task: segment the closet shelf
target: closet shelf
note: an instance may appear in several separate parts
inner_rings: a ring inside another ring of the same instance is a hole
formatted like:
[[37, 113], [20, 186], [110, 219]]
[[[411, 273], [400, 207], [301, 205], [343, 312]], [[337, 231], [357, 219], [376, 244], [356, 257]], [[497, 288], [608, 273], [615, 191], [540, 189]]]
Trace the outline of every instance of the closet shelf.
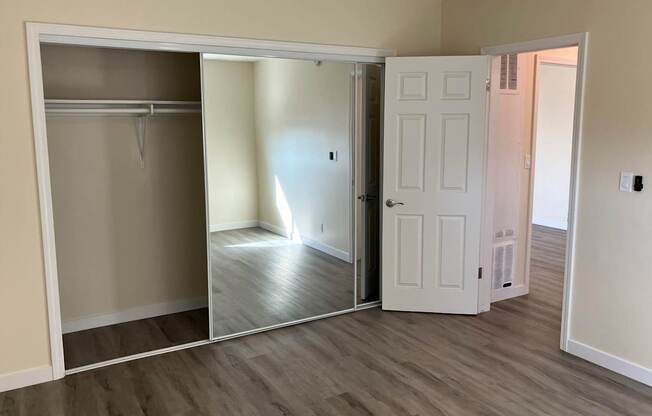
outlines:
[[59, 99], [45, 99], [45, 112], [50, 114], [93, 115], [97, 114], [112, 115], [141, 115], [143, 116], [150, 115], [201, 113], [201, 101], [173, 101], [151, 100], [81, 100]]

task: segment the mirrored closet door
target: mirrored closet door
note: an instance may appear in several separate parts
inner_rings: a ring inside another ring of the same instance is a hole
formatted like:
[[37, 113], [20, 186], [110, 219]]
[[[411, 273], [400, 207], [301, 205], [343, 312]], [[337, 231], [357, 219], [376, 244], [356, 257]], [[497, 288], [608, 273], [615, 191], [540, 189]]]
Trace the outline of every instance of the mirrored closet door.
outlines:
[[353, 309], [355, 293], [353, 231], [354, 227], [353, 152], [354, 63], [344, 63], [204, 54], [202, 58], [203, 93], [208, 214], [212, 337], [216, 339]]
[[383, 110], [382, 103], [383, 93], [384, 67], [379, 64], [357, 64], [357, 92], [358, 124], [357, 135], [356, 160], [357, 164], [356, 175], [358, 207], [356, 220], [357, 236], [356, 254], [358, 259], [357, 276], [357, 291], [356, 306], [376, 304], [380, 301], [380, 257], [382, 200], [381, 189], [381, 161]]
[[46, 111], [47, 134], [57, 257], [57, 264], [65, 364], [66, 369], [74, 369], [128, 356], [208, 339], [207, 262], [199, 54], [189, 54], [43, 44], [41, 49]]

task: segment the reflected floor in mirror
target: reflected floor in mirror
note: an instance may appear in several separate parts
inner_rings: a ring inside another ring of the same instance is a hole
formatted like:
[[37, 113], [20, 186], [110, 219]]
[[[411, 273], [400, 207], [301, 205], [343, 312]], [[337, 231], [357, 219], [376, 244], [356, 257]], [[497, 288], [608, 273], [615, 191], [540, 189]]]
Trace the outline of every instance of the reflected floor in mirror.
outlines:
[[256, 227], [211, 233], [211, 257], [213, 317], [214, 337], [218, 337], [353, 308], [353, 265], [337, 258], [307, 246], [298, 241], [294, 241], [260, 228]]

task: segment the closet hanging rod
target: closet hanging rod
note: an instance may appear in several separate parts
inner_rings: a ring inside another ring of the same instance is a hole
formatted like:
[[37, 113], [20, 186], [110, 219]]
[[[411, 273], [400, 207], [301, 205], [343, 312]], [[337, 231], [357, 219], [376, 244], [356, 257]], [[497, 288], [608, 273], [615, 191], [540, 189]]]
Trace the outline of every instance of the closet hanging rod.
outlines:
[[201, 101], [182, 101], [160, 100], [122, 100], [102, 99], [98, 100], [84, 99], [45, 99], [45, 104], [66, 104], [71, 105], [78, 104], [82, 105], [86, 104], [109, 105], [121, 105], [119, 104], [134, 105], [150, 104], [159, 105], [182, 105], [189, 106], [200, 105]]
[[46, 113], [66, 114], [120, 114], [143, 115], [170, 114], [201, 113], [201, 102], [197, 101], [174, 101], [152, 100], [77, 100], [55, 99], [45, 99], [45, 109]]

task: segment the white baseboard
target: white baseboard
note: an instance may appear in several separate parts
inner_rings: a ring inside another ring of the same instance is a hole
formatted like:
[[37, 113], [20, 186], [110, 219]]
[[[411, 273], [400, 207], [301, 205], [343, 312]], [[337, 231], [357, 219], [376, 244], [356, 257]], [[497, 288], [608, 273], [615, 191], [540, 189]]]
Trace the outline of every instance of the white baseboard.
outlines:
[[239, 229], [257, 227], [258, 225], [258, 220], [245, 220], [247, 221], [242, 221], [226, 223], [216, 224], [211, 224], [209, 227], [210, 232], [217, 232], [222, 231]]
[[80, 318], [63, 322], [62, 327], [63, 334], [132, 321], [142, 319], [182, 312], [201, 308], [207, 306], [207, 297], [200, 297], [198, 298], [188, 299], [172, 302], [153, 304], [128, 309], [114, 313], [94, 315]]
[[583, 359], [647, 385], [652, 387], [652, 369], [644, 367], [608, 353], [597, 349], [577, 341], [569, 339], [567, 343], [567, 352]]
[[[303, 244], [307, 246], [342, 260], [352, 264], [352, 257], [350, 253], [336, 248], [301, 235], [298, 235], [299, 238]], [[291, 235], [283, 228], [263, 221], [259, 221], [259, 226], [262, 228], [287, 238], [291, 238]]]
[[534, 217], [532, 220], [532, 224], [563, 230], [567, 230], [567, 224], [563, 221], [559, 221]]
[[48, 365], [49, 366], [42, 366], [5, 374], [0, 374], [0, 392], [16, 389], [53, 380], [53, 374], [52, 367]]
[[352, 262], [350, 254], [347, 252], [311, 239], [303, 236], [300, 236], [301, 240], [303, 244], [307, 246], [347, 262], [350, 263]]
[[492, 303], [528, 294], [528, 288], [524, 285], [517, 285], [519, 286], [514, 286], [496, 289], [492, 289], [491, 300]]
[[258, 221], [258, 226], [273, 233], [280, 235], [287, 238], [291, 238], [291, 234], [288, 231], [281, 227], [262, 221]]

